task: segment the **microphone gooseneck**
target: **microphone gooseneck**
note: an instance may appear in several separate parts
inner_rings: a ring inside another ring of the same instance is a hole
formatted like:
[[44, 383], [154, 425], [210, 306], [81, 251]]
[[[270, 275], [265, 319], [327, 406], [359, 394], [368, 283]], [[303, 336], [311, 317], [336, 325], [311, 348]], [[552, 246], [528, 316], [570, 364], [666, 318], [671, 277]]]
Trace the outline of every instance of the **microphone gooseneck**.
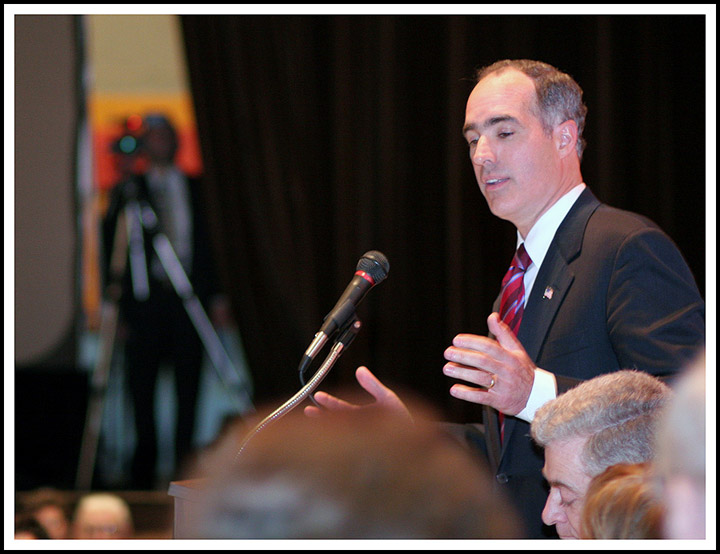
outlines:
[[306, 384], [291, 398], [256, 425], [243, 441], [235, 456], [236, 460], [244, 450], [251, 439], [270, 424], [282, 417], [308, 397], [312, 398], [311, 394], [324, 378], [340, 356], [343, 350], [347, 349], [362, 325], [355, 315], [355, 309], [368, 291], [386, 278], [389, 271], [389, 263], [385, 255], [378, 251], [368, 251], [359, 260], [353, 277], [333, 309], [325, 317], [323, 325], [304, 354], [299, 367], [301, 382], [306, 369], [331, 335], [337, 332], [339, 336], [326, 359], [310, 381]]

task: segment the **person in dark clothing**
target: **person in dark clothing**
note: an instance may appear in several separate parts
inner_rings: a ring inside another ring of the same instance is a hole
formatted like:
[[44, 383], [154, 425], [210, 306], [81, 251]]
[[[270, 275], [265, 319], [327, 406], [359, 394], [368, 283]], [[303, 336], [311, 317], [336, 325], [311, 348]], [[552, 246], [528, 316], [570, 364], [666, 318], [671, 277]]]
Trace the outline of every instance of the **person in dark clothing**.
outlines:
[[[159, 232], [167, 237], [199, 300], [214, 322], [224, 310], [224, 298], [218, 290], [202, 200], [199, 179], [187, 176], [174, 162], [178, 147], [177, 131], [164, 115], [150, 115], [144, 118], [144, 131], [139, 138], [140, 154], [147, 158], [148, 165], [145, 173], [132, 175], [114, 187], [103, 223], [104, 266], [106, 282], [120, 287], [119, 310], [121, 326], [125, 341], [125, 368], [128, 387], [133, 406], [137, 441], [132, 463], [132, 485], [145, 490], [155, 487], [158, 448], [155, 398], [158, 373], [164, 363], [172, 367], [176, 392], [175, 469], [182, 467], [191, 453], [204, 348], [197, 331], [155, 250], [154, 240]], [[156, 219], [142, 209], [143, 226], [133, 212], [125, 209], [136, 202], [152, 207]], [[116, 246], [121, 253], [114, 259], [122, 261], [120, 275], [112, 264]], [[124, 232], [126, 237], [119, 245], [115, 237], [122, 237]]]

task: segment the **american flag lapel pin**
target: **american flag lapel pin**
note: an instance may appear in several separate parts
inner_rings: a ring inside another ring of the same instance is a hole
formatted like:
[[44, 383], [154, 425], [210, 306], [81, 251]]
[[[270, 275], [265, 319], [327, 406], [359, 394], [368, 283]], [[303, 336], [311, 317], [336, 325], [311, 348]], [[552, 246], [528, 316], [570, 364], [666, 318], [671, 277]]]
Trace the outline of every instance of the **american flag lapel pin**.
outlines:
[[552, 299], [553, 293], [554, 295], [554, 290], [551, 286], [547, 286], [544, 292], [543, 298], [550, 299]]

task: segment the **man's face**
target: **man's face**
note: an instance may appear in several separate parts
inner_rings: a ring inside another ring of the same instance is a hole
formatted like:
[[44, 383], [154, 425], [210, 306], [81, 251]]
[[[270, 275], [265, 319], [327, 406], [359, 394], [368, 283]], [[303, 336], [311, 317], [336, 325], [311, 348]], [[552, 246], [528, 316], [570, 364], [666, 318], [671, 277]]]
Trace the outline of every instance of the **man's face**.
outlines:
[[543, 522], [547, 525], [555, 525], [557, 532], [561, 539], [578, 539], [582, 513], [586, 492], [592, 478], [585, 473], [581, 460], [580, 455], [587, 439], [582, 437], [561, 441], [555, 441], [545, 446], [545, 464], [543, 470], [543, 474], [550, 486], [550, 491], [542, 515]]
[[68, 522], [64, 513], [60, 507], [52, 505], [45, 505], [34, 512], [34, 516], [38, 521], [46, 530], [52, 539], [62, 539], [67, 538], [68, 530]]
[[118, 514], [111, 510], [101, 510], [96, 510], [85, 512], [79, 520], [75, 522], [75, 538], [82, 539], [123, 539], [130, 538], [130, 532], [127, 525]]
[[536, 103], [536, 95], [533, 81], [523, 73], [513, 68], [486, 76], [475, 86], [467, 101], [464, 134], [469, 146], [471, 159], [478, 184], [493, 214], [514, 224], [524, 237], [541, 215], [565, 192], [559, 161], [555, 132], [549, 137], [533, 109]]
[[149, 157], [154, 163], [165, 164], [170, 164], [173, 162], [177, 149], [176, 139], [174, 133], [170, 130], [164, 127], [155, 127], [147, 131], [143, 140], [144, 147]]

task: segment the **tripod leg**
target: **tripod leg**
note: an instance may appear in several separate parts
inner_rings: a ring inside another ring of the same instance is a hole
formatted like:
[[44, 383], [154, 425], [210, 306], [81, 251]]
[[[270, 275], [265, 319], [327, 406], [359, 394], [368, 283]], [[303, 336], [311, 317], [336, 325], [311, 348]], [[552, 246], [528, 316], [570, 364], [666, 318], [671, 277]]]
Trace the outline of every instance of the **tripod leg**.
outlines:
[[126, 263], [128, 246], [127, 231], [124, 220], [124, 216], [121, 212], [116, 223], [114, 244], [110, 267], [111, 284], [108, 288], [109, 302], [103, 304], [100, 331], [100, 350], [90, 383], [90, 392], [76, 478], [76, 489], [87, 490], [91, 488], [101, 427], [104, 404], [117, 334], [117, 327], [119, 312], [118, 305], [122, 292], [121, 282]]
[[97, 364], [94, 369], [91, 381], [91, 388], [82, 442], [76, 479], [76, 489], [81, 490], [90, 490], [94, 471], [108, 380], [112, 362], [117, 326], [118, 312], [117, 303], [111, 303], [103, 307], [103, 312], [101, 324], [100, 350]]
[[153, 239], [153, 246], [177, 294], [183, 302], [185, 309], [193, 324], [217, 372], [218, 376], [229, 392], [244, 394], [245, 398], [241, 403], [233, 394], [232, 399], [241, 413], [242, 406], [251, 405], [249, 396], [228, 353], [217, 334], [206, 312], [194, 291], [190, 282], [168, 238], [163, 233], [157, 233]]

